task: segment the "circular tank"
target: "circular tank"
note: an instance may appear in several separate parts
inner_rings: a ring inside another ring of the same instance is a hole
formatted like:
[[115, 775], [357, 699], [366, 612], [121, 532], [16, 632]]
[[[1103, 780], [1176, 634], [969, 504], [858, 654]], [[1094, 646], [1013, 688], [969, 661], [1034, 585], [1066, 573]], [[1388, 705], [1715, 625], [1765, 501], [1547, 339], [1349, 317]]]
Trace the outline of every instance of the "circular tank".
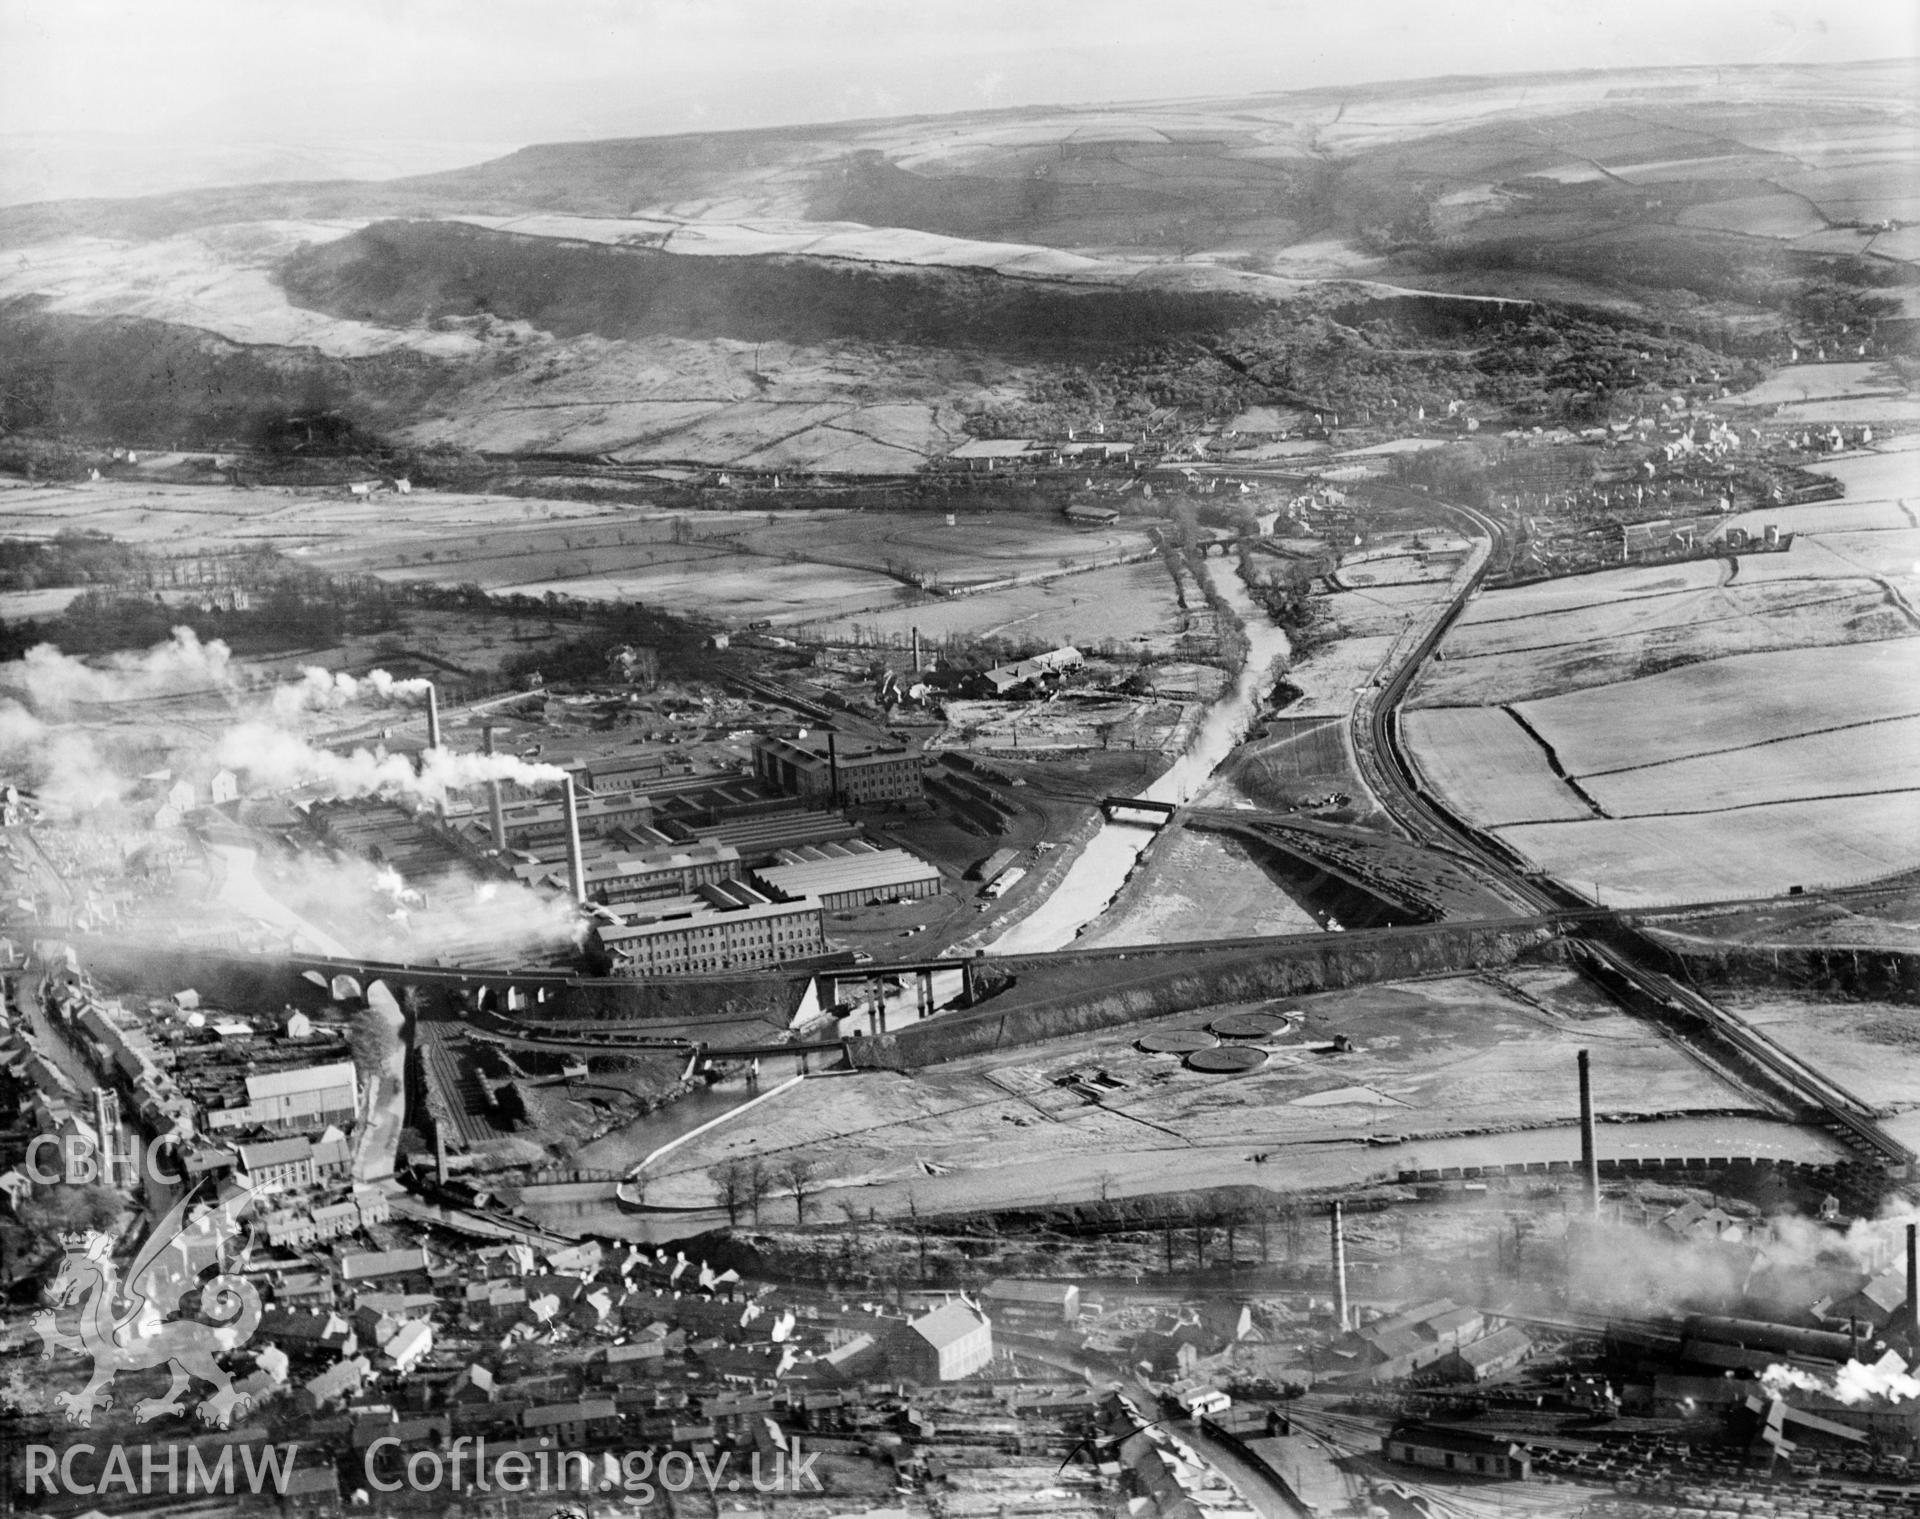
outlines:
[[1209, 1073], [1241, 1074], [1254, 1070], [1264, 1063], [1267, 1057], [1264, 1051], [1243, 1046], [1228, 1045], [1194, 1051], [1187, 1056], [1186, 1064], [1192, 1069]]

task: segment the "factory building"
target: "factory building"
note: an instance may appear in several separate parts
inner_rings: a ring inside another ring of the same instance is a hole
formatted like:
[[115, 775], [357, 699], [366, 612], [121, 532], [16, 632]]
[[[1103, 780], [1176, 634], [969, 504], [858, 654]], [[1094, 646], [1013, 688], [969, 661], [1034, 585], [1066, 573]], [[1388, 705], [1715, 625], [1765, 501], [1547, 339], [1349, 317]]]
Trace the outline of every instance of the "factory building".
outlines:
[[938, 869], [904, 850], [875, 848], [860, 841], [780, 850], [773, 864], [755, 870], [753, 880], [771, 894], [786, 899], [815, 898], [829, 911], [863, 906], [875, 900], [918, 900], [940, 894], [942, 878]]
[[828, 733], [795, 740], [762, 735], [754, 741], [754, 775], [764, 782], [811, 805], [896, 808], [922, 804], [922, 755], [918, 750], [880, 745]]
[[710, 886], [701, 894], [647, 903], [645, 916], [619, 925], [601, 925], [594, 931], [601, 951], [610, 962], [614, 975], [686, 975], [768, 967], [821, 954], [825, 948], [821, 905], [818, 900], [767, 901], [739, 883], [728, 883], [728, 890]]
[[650, 790], [663, 780], [665, 766], [657, 754], [591, 758], [575, 769], [576, 779], [597, 795], [609, 795]]
[[1462, 1429], [1422, 1426], [1398, 1428], [1383, 1438], [1382, 1449], [1388, 1461], [1504, 1480], [1526, 1480], [1531, 1476], [1530, 1461], [1523, 1447], [1511, 1441]]
[[986, 1305], [1008, 1330], [1025, 1325], [1037, 1330], [1046, 1331], [1077, 1322], [1081, 1311], [1079, 1287], [1069, 1282], [999, 1278], [988, 1283], [982, 1295]]
[[333, 1124], [350, 1124], [356, 1119], [359, 1093], [356, 1073], [351, 1061], [313, 1067], [280, 1071], [246, 1077], [247, 1103], [237, 1107], [211, 1110], [207, 1115], [209, 1129], [260, 1127], [294, 1133], [319, 1130]]
[[[702, 886], [738, 879], [741, 873], [740, 853], [734, 847], [713, 842], [627, 853], [611, 853], [584, 861], [584, 875], [588, 899], [610, 905], [691, 894]], [[567, 868], [564, 858], [515, 865], [515, 876], [530, 885], [548, 884], [564, 891], [567, 887]]]
[[255, 1184], [271, 1187], [310, 1187], [347, 1174], [351, 1161], [350, 1150], [344, 1135], [336, 1128], [330, 1127], [317, 1142], [298, 1135], [270, 1141], [239, 1145], [238, 1150], [239, 1165]]
[[[653, 812], [652, 800], [643, 793], [628, 791], [605, 795], [579, 796], [576, 802], [580, 834], [584, 837], [599, 837], [624, 826], [649, 823]], [[564, 805], [558, 800], [541, 800], [504, 807], [503, 821], [508, 842], [517, 847], [535, 848], [549, 844], [564, 844], [568, 832]]]
[[1532, 1353], [1532, 1342], [1524, 1332], [1516, 1327], [1508, 1326], [1476, 1340], [1458, 1346], [1435, 1359], [1424, 1368], [1423, 1379], [1446, 1383], [1482, 1381], [1520, 1365]]
[[1076, 647], [1066, 646], [1013, 663], [991, 668], [981, 677], [987, 694], [1003, 697], [1024, 687], [1041, 686], [1050, 681], [1056, 681], [1066, 672], [1080, 668], [1084, 663], [1084, 657]]

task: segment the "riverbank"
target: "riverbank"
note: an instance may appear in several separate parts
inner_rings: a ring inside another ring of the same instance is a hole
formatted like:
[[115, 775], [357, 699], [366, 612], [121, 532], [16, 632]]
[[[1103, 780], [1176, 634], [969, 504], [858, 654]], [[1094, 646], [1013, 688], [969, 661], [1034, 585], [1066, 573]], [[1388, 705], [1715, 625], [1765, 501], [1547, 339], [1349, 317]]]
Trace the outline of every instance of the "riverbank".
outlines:
[[[1262, 702], [1292, 649], [1285, 633], [1269, 621], [1242, 581], [1231, 559], [1207, 559], [1203, 565], [1215, 591], [1243, 621], [1249, 650], [1232, 690], [1209, 709], [1186, 752], [1140, 796], [1145, 799], [1181, 805], [1198, 793], [1232, 754], [1252, 726]], [[1045, 902], [987, 947], [992, 953], [1046, 953], [1070, 944], [1109, 911], [1154, 835], [1151, 829], [1124, 822], [1106, 821], [1089, 841]]]

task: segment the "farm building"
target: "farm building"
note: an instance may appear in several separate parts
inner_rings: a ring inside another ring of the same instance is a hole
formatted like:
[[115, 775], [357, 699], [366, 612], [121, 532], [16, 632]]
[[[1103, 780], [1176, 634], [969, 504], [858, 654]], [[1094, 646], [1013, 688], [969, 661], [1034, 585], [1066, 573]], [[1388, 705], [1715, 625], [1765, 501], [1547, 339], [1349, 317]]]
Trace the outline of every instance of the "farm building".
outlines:
[[1530, 1459], [1519, 1445], [1507, 1440], [1456, 1429], [1408, 1425], [1383, 1436], [1382, 1450], [1387, 1459], [1395, 1462], [1493, 1478], [1527, 1480], [1530, 1476]]
[[765, 736], [755, 739], [753, 759], [755, 775], [769, 784], [812, 805], [897, 807], [922, 803], [922, 753], [913, 749], [884, 747], [830, 734], [794, 740]]
[[774, 896], [785, 899], [812, 898], [828, 911], [863, 906], [874, 900], [918, 900], [940, 894], [942, 877], [938, 869], [903, 850], [857, 847], [852, 842], [779, 851], [775, 864], [755, 870], [752, 880]]
[[956, 1300], [899, 1326], [890, 1337], [887, 1351], [896, 1371], [906, 1378], [925, 1383], [958, 1380], [985, 1368], [993, 1357], [991, 1321], [968, 1303]]

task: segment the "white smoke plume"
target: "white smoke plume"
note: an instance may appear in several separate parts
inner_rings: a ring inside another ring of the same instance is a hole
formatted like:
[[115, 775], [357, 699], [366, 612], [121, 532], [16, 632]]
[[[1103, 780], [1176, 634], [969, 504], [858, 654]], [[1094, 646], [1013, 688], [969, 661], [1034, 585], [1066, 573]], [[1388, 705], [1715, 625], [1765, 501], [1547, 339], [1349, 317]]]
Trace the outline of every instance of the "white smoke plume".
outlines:
[[97, 749], [85, 730], [51, 726], [14, 701], [0, 701], [0, 767], [5, 777], [28, 787], [47, 805], [78, 812], [89, 811], [118, 801], [126, 792], [129, 784]]
[[1920, 1398], [1920, 1380], [1900, 1367], [1895, 1356], [1878, 1363], [1847, 1362], [1830, 1378], [1782, 1364], [1770, 1365], [1760, 1379], [1764, 1389], [1773, 1397], [1795, 1390], [1825, 1395], [1847, 1405], [1857, 1405], [1880, 1399], [1898, 1403]]
[[24, 688], [33, 707], [55, 716], [68, 712], [75, 703], [112, 703], [186, 692], [234, 689], [237, 683], [229, 647], [219, 639], [203, 643], [190, 627], [176, 627], [168, 641], [141, 652], [110, 655], [97, 665], [67, 655], [51, 644], [35, 645], [16, 665], [0, 668], [0, 683]]
[[253, 785], [279, 791], [308, 786], [337, 799], [378, 796], [424, 804], [443, 802], [449, 793], [498, 779], [530, 787], [563, 782], [567, 772], [555, 766], [528, 762], [514, 756], [435, 750], [427, 752], [417, 773], [411, 760], [399, 755], [380, 756], [362, 748], [344, 756], [312, 746], [303, 738], [261, 721], [238, 724], [223, 735], [214, 752], [217, 763], [245, 776]]
[[356, 702], [375, 704], [412, 704], [424, 701], [432, 683], [424, 678], [400, 678], [378, 668], [362, 678], [313, 666], [304, 668], [300, 680], [276, 687], [271, 703], [276, 716], [291, 717], [307, 711], [336, 709]]
[[504, 949], [525, 953], [580, 943], [587, 929], [574, 903], [564, 895], [542, 892], [513, 881], [479, 881], [457, 870], [408, 885], [394, 869], [352, 857], [334, 858], [311, 854], [278, 862], [262, 879], [262, 887], [302, 918], [319, 923], [354, 952], [371, 958], [426, 963], [442, 957], [461, 959], [477, 945], [496, 955]]

